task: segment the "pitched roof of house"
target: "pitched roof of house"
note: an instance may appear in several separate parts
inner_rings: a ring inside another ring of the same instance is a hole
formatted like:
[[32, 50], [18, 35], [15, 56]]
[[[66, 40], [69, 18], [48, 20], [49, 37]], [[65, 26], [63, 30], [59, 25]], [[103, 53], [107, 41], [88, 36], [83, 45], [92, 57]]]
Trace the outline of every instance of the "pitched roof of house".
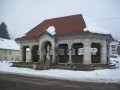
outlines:
[[54, 35], [60, 35], [73, 34], [77, 34], [83, 32], [84, 32], [84, 28], [86, 28], [86, 25], [83, 18], [81, 14], [77, 14], [79, 15], [75, 15], [62, 17], [50, 19], [45, 20], [41, 23], [28, 32], [27, 31], [26, 35], [20, 38], [18, 38], [15, 40], [28, 39], [40, 37], [38, 36], [48, 28], [51, 26], [54, 26], [55, 28], [55, 30], [56, 34]]
[[19, 50], [19, 45], [13, 40], [11, 40], [0, 38], [0, 49], [4, 49], [15, 50]]

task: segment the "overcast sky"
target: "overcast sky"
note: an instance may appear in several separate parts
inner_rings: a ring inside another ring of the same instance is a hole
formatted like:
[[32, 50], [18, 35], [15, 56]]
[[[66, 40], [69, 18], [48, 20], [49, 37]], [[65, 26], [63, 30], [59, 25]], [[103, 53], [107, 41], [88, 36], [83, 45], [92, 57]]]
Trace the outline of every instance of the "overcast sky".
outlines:
[[0, 0], [0, 23], [3, 22], [4, 22], [7, 24], [8, 30], [9, 31], [12, 38], [13, 39], [23, 36], [25, 33], [46, 19], [52, 18], [65, 16], [77, 14], [83, 14], [83, 16], [86, 16], [90, 18], [90, 22], [89, 20], [85, 22], [89, 23], [93, 22], [97, 24], [102, 28], [106, 29], [108, 31], [112, 34], [114, 38], [120, 39], [120, 0]]

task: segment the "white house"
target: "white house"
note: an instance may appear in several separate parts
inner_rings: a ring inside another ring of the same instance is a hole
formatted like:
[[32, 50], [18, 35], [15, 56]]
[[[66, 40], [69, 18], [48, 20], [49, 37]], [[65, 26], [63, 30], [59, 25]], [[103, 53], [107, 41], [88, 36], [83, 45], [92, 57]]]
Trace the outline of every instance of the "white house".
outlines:
[[[13, 40], [11, 40], [0, 38], [0, 61], [6, 60], [9, 61], [19, 61], [20, 57], [20, 52], [19, 45]], [[29, 59], [29, 53], [27, 53], [27, 59]]]
[[119, 53], [119, 48], [118, 48], [120, 45], [120, 41], [118, 40], [114, 40], [114, 41], [110, 43], [110, 53], [111, 57], [113, 55], [118, 55]]

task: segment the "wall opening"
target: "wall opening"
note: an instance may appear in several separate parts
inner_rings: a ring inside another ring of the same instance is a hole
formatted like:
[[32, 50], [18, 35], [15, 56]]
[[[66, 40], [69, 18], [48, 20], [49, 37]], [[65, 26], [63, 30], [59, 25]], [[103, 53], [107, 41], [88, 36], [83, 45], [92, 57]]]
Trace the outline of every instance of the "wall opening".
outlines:
[[100, 63], [100, 55], [101, 57], [100, 52], [100, 44], [98, 43], [92, 43], [91, 46], [91, 62], [94, 63]]
[[59, 47], [58, 51], [59, 57], [58, 55], [59, 61], [59, 63], [67, 63], [69, 59], [69, 57], [68, 52], [69, 54], [68, 49], [68, 45], [66, 44], [60, 44]]
[[48, 41], [44, 43], [43, 44], [44, 47], [42, 48], [44, 52], [43, 53], [43, 57], [45, 63], [48, 59], [49, 62], [49, 59], [51, 64], [52, 58], [52, 46], [51, 42]]
[[72, 51], [72, 59], [73, 63], [83, 63], [83, 53], [84, 55], [83, 48], [83, 44], [81, 43], [75, 43], [77, 44], [73, 44]]
[[38, 62], [39, 60], [39, 46], [38, 45], [34, 45], [32, 48], [32, 55], [31, 53], [32, 57], [32, 61], [34, 62]]
[[29, 56], [27, 56], [27, 52], [29, 52], [29, 46], [23, 46], [22, 49], [22, 54], [24, 63], [25, 62], [29, 62], [29, 58], [28, 60]]

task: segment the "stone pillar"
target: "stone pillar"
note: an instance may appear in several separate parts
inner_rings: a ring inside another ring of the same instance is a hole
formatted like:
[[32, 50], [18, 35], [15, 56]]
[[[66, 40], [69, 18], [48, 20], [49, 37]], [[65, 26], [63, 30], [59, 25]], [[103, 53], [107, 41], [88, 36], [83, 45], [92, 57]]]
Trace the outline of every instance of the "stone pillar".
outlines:
[[22, 62], [26, 62], [26, 48], [24, 47], [22, 47]]
[[89, 41], [85, 41], [84, 44], [84, 57], [83, 64], [91, 64], [91, 43]]
[[56, 60], [57, 58], [56, 63], [59, 63], [59, 45], [57, 45], [56, 48], [56, 52], [57, 56], [56, 54], [57, 57]]
[[41, 58], [41, 49], [39, 47], [39, 61], [38, 61], [39, 63], [42, 59]]
[[23, 49], [21, 45], [20, 48], [20, 62], [23, 62]]
[[44, 60], [44, 49], [42, 49], [41, 52], [41, 60]]
[[52, 63], [55, 63], [56, 54], [55, 51], [55, 47], [53, 47], [52, 50]]
[[107, 64], [107, 44], [105, 40], [101, 42], [101, 64]]
[[33, 58], [32, 51], [32, 46], [29, 46], [30, 50], [30, 58], [29, 62], [33, 62]]
[[39, 57], [39, 61], [38, 62], [42, 63], [40, 64], [45, 64], [44, 56], [45, 50], [42, 48], [41, 48]]
[[69, 55], [69, 59], [68, 64], [72, 64], [72, 44], [69, 43], [68, 45]]

